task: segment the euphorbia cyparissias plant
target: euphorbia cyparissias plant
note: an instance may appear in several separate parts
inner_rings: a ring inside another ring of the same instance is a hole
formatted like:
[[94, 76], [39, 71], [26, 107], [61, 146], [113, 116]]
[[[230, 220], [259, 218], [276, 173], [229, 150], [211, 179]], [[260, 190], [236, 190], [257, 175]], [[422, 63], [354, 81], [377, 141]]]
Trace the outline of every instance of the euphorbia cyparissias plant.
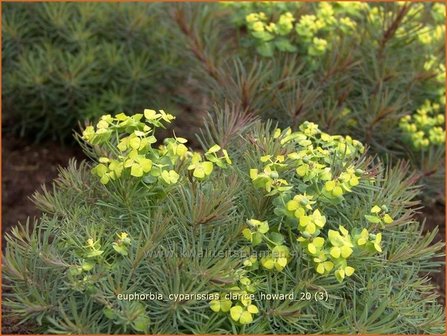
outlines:
[[[185, 48], [193, 62], [192, 73], [210, 102], [236, 104], [242, 110], [258, 115], [265, 120], [274, 119], [283, 127], [291, 126], [295, 130], [303, 121], [308, 120], [319, 124], [321, 129], [332, 134], [348, 134], [368, 144], [372, 152], [391, 162], [408, 159], [420, 175], [419, 183], [424, 185], [424, 201], [444, 201], [444, 128], [438, 123], [428, 135], [428, 130], [414, 132], [405, 126], [409, 120], [412, 125], [426, 99], [443, 111], [445, 106], [445, 24], [445, 4], [413, 2], [368, 3], [353, 2], [228, 2], [202, 7], [189, 4], [181, 7], [174, 16], [178, 35], [183, 37]], [[414, 148], [414, 142], [421, 150]]]
[[418, 274], [435, 270], [441, 263], [432, 259], [441, 249], [441, 244], [430, 245], [434, 234], [424, 236], [413, 216], [415, 190], [403, 165], [389, 169], [368, 157], [362, 144], [354, 139], [322, 132], [315, 123], [304, 122], [297, 131], [274, 128], [271, 123], [249, 122], [225, 141], [219, 138], [228, 128], [215, 130], [214, 126], [225, 127], [225, 118], [208, 124], [199, 141], [205, 145], [203, 151], [188, 150], [186, 139], [174, 136], [159, 143], [155, 133], [174, 119], [163, 110], [147, 109], [130, 117], [123, 113], [103, 116], [96, 125], [87, 127], [82, 136], [84, 148], [93, 161], [63, 169], [52, 193], [45, 190], [35, 196], [36, 203], [44, 213], [32, 230], [28, 224], [8, 235], [4, 271], [5, 282], [11, 289], [5, 302], [17, 318], [36, 321], [36, 331], [54, 333], [350, 333], [354, 324], [362, 331], [374, 333], [434, 333], [443, 331], [443, 312], [430, 285]]
[[164, 127], [164, 123], [170, 123], [175, 117], [161, 110], [157, 111], [150, 109], [146, 109], [143, 114], [136, 114], [132, 116], [128, 116], [123, 113], [114, 116], [108, 115], [102, 116], [96, 127], [88, 126], [83, 133], [83, 139], [90, 144], [104, 149], [107, 155], [99, 157], [99, 163], [93, 168], [92, 172], [99, 176], [101, 183], [106, 184], [113, 180], [119, 179], [123, 173], [138, 178], [142, 178], [142, 182], [148, 185], [159, 182], [166, 184], [174, 184], [178, 182], [180, 176], [174, 169], [175, 165], [180, 161], [188, 160], [189, 164], [188, 169], [193, 171], [193, 176], [198, 179], [202, 179], [211, 174], [214, 164], [222, 168], [232, 163], [226, 150], [216, 144], [205, 153], [205, 161], [200, 153], [190, 152], [186, 146], [187, 140], [180, 137], [168, 138], [164, 139], [164, 145], [157, 148], [151, 146], [158, 141], [154, 135], [157, 128]]

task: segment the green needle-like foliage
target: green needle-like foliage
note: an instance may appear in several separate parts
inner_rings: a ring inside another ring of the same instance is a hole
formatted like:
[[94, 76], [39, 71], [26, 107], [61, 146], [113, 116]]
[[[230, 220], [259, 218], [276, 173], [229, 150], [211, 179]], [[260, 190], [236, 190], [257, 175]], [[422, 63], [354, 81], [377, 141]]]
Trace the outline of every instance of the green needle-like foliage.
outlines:
[[163, 5], [137, 3], [119, 4], [93, 3], [10, 3], [3, 6], [2, 22], [3, 44], [2, 48], [3, 76], [3, 115], [15, 131], [38, 140], [49, 137], [60, 140], [72, 139], [72, 129], [77, 127], [78, 122], [97, 119], [103, 112], [113, 112], [125, 109], [133, 113], [141, 110], [149, 103], [153, 106], [159, 104], [159, 93], [172, 87], [172, 78], [180, 59], [165, 47], [169, 37], [165, 28], [160, 24]]
[[[397, 333], [420, 334], [445, 332], [444, 313], [427, 275], [440, 269], [443, 243], [433, 243], [435, 232], [423, 234], [423, 226], [413, 218], [417, 209], [415, 179], [403, 162], [392, 167], [370, 157], [361, 143], [349, 137], [337, 136], [320, 131], [316, 124], [305, 122], [295, 132], [274, 128], [271, 122], [263, 123], [237, 109], [228, 107], [210, 114], [199, 140], [204, 144], [204, 154], [187, 149], [185, 138], [168, 138], [161, 147], [150, 141], [158, 129], [173, 119], [163, 111], [148, 110], [130, 117], [123, 114], [105, 116], [84, 131], [82, 144], [92, 161], [78, 163], [72, 161], [60, 174], [51, 190], [44, 189], [33, 197], [43, 214], [37, 222], [18, 226], [8, 236], [3, 270], [4, 284], [9, 290], [4, 301], [15, 317], [36, 323], [33, 332], [74, 334], [91, 333], [258, 333], [300, 334], [305, 333]], [[201, 167], [207, 161], [214, 168]]]
[[[368, 144], [374, 152], [394, 162], [403, 159], [410, 161], [425, 189], [425, 195], [439, 200], [444, 194], [444, 157], [445, 129], [438, 124], [435, 131], [441, 143], [416, 148], [407, 141], [408, 132], [399, 127], [403, 118], [410, 117], [428, 103], [439, 107], [437, 114], [443, 114], [445, 107], [445, 5], [440, 3], [412, 3], [408, 2], [380, 3], [339, 2], [293, 3], [272, 2], [248, 3], [229, 2], [222, 4], [179, 4], [173, 15], [176, 34], [184, 41], [182, 49], [188, 48], [198, 86], [211, 102], [235, 104], [240, 109], [263, 118], [276, 120], [284, 127], [291, 126], [294, 130], [305, 120], [313, 121], [327, 132], [348, 134]], [[428, 142], [428, 129], [421, 141]]]

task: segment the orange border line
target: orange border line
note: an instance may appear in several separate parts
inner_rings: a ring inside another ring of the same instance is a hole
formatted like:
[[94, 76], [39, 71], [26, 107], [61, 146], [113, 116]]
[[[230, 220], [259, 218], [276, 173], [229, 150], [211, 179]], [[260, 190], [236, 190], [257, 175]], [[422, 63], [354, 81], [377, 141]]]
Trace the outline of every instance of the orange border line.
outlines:
[[[112, 3], [116, 2], [129, 3], [139, 2], [156, 3], [183, 3], [181, 2], [190, 3], [216, 3], [226, 1], [212, 0], [162, 0], [158, 1], [150, 0], [142, 0], [138, 1], [132, 0], [70, 0], [6, 0], [0, 0], [0, 2], [10, 3], [17, 2], [23, 3], [40, 2], [91, 2]], [[327, 0], [323, 1], [313, 0], [300, 0], [296, 1], [292, 0], [272, 0], [269, 2], [308, 2], [312, 3], [325, 2], [354, 2], [377, 3], [390, 3], [399, 2], [422, 3], [446, 3], [447, 0], [410, 0], [406, 1], [384, 0], [372, 0], [368, 1], [362, 0]], [[237, 0], [233, 2], [256, 2], [267, 1], [265, 0], [255, 1], [249, 0]]]
[[[444, 171], [444, 186], [445, 190], [444, 201], [444, 244], [447, 242], [447, 232], [445, 231], [446, 223], [447, 205], [445, 201], [447, 197], [447, 184], [446, 171]], [[444, 294], [447, 289], [446, 281], [447, 273], [446, 265], [447, 267], [447, 247], [445, 244], [444, 249], [445, 254], [444, 275]], [[447, 38], [446, 33], [444, 33], [445, 41], [444, 49], [445, 53], [444, 52], [445, 60], [445, 69], [447, 69]], [[444, 298], [444, 302], [445, 324], [447, 323], [447, 305], [446, 298]], [[444, 158], [445, 167], [447, 167], [447, 154]], [[445, 112], [444, 116], [447, 116], [447, 104], [445, 104]], [[447, 32], [447, 19], [445, 22], [445, 32]], [[447, 3], [445, 9], [445, 15], [447, 18]], [[446, 75], [445, 84], [445, 88], [447, 88], [447, 77]], [[447, 129], [447, 120], [445, 120], [445, 129]], [[445, 152], [447, 152], [447, 140], [445, 146]], [[446, 101], [447, 99], [447, 89], [445, 93]], [[446, 327], [447, 329], [447, 324]]]
[[[111, 0], [107, 1], [95, 0], [91, 1], [87, 0], [74, 0], [70, 1], [64, 0], [48, 0], [44, 1], [34, 0], [0, 0], [0, 26], [2, 23], [2, 3], [13, 3], [17, 2], [21, 3], [46, 2], [95, 2], [108, 3], [121, 2], [125, 3], [130, 2], [136, 2], [129, 0]], [[216, 3], [221, 1], [205, 0], [193, 0], [189, 1], [183, 0], [164, 0], [160, 1], [146, 0], [141, 0], [139, 2], [177, 3], [182, 2], [203, 2]], [[3, 211], [3, 171], [2, 167], [3, 161], [3, 149], [0, 158], [0, 206]], [[298, 1], [282, 0], [274, 0], [271, 2], [349, 2], [353, 0], [330, 0], [322, 1], [302, 0]], [[446, 17], [447, 15], [447, 0], [410, 0], [404, 2], [425, 3], [446, 3]], [[0, 272], [2, 273], [3, 256], [2, 247], [2, 241], [0, 238]], [[398, 2], [391, 0], [375, 0], [369, 1], [361, 0], [357, 0], [357, 2], [373, 3], [378, 2]], [[381, 336], [385, 335], [392, 336], [399, 336], [404, 334], [365, 334], [369, 336]], [[0, 126], [2, 126], [2, 97], [0, 94]], [[3, 220], [2, 211], [0, 211], [0, 229], [3, 236]], [[0, 92], [2, 92], [2, 65], [0, 61]], [[0, 144], [2, 150], [3, 148], [3, 136], [2, 127], [0, 127]], [[2, 311], [0, 308], [0, 335], [3, 335], [1, 330], [3, 323]], [[444, 179], [445, 193], [445, 198], [447, 198], [447, 178]], [[344, 334], [319, 334], [317, 335], [338, 336], [344, 336]], [[445, 320], [447, 322], [447, 300], [445, 300]], [[0, 275], [0, 293], [3, 294], [2, 279]], [[447, 35], [445, 36], [445, 51], [447, 56]], [[445, 262], [447, 266], [447, 246], [445, 246]], [[248, 336], [265, 335], [263, 334], [239, 334]], [[94, 335], [102, 336], [106, 334], [85, 334], [87, 335], [96, 336]], [[444, 242], [447, 242], [447, 233], [445, 231]], [[168, 336], [176, 336], [179, 334], [162, 334]], [[29, 335], [53, 335], [51, 334], [26, 334]], [[2, 31], [0, 28], [0, 41], [2, 41]], [[216, 334], [199, 334], [205, 336], [205, 335], [216, 336]], [[447, 212], [447, 204], [445, 204], [445, 209], [444, 216]], [[444, 124], [447, 130], [447, 117]], [[257, 2], [255, 1], [236, 1], [239, 2]], [[447, 57], [445, 59], [445, 65], [447, 69]], [[447, 155], [445, 158], [445, 164], [447, 167]], [[0, 296], [0, 305], [2, 305], [2, 296]], [[0, 48], [0, 59], [2, 54], [2, 48]], [[447, 116], [447, 105], [444, 110]], [[445, 275], [447, 278], [447, 270], [445, 270]], [[447, 20], [445, 26], [447, 32]], [[447, 77], [445, 83], [447, 89]], [[117, 334], [124, 336], [129, 334]], [[414, 334], [414, 336], [421, 336], [418, 334]], [[447, 142], [445, 146], [447, 152]], [[22, 334], [12, 334], [18, 336]], [[316, 335], [314, 334], [305, 334], [308, 335]], [[359, 335], [365, 335], [363, 334], [356, 334]], [[446, 285], [444, 289], [446, 291]], [[184, 334], [178, 335], [183, 336]], [[447, 91], [446, 98], [447, 100]]]

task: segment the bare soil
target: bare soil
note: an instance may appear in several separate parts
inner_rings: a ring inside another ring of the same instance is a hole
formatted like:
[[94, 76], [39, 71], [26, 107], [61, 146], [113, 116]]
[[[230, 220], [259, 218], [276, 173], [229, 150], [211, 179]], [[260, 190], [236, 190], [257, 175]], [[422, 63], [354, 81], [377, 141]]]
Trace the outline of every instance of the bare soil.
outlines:
[[[446, 240], [445, 227], [445, 204], [438, 202], [423, 209], [423, 210], [419, 217], [421, 221], [425, 219], [426, 221], [424, 230], [428, 232], [438, 227], [439, 230], [436, 236], [435, 241], [436, 242], [440, 241], [445, 242]], [[445, 264], [437, 273], [432, 273], [431, 275], [433, 282], [436, 286], [439, 294], [440, 295], [439, 300], [442, 305], [445, 305], [446, 301], [446, 291]]]
[[[77, 149], [64, 146], [51, 142], [47, 142], [39, 144], [29, 144], [25, 139], [18, 139], [12, 136], [6, 136], [2, 140], [2, 251], [5, 251], [5, 236], [13, 226], [20, 222], [24, 224], [29, 217], [31, 220], [39, 217], [40, 213], [35, 207], [29, 197], [44, 184], [48, 184], [58, 175], [58, 166], [66, 166], [71, 157], [83, 158], [82, 152]], [[30, 328], [25, 325], [17, 325], [17, 321], [8, 314], [8, 310], [2, 306], [2, 334], [25, 334], [30, 333]]]

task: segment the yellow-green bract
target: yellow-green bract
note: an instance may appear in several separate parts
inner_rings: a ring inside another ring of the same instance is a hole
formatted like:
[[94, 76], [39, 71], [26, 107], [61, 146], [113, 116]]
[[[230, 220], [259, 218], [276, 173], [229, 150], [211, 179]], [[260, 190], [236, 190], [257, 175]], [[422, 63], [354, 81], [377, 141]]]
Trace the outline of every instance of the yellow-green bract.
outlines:
[[[295, 245], [299, 245], [313, 264], [316, 272], [319, 276], [327, 276], [331, 273], [340, 282], [355, 273], [355, 268], [347, 264], [352, 255], [380, 253], [382, 236], [378, 226], [371, 227], [369, 223], [378, 224], [391, 224], [393, 220], [386, 205], [380, 207], [376, 205], [364, 215], [364, 221], [360, 223], [349, 232], [343, 225], [336, 226], [336, 230], [327, 228], [326, 208], [341, 202], [361, 184], [368, 185], [373, 181], [362, 169], [356, 168], [355, 161], [361, 158], [364, 148], [362, 144], [348, 136], [332, 136], [319, 130], [316, 124], [305, 121], [297, 131], [275, 129], [270, 136], [284, 147], [289, 146], [287, 154], [275, 155], [266, 154], [258, 157], [259, 163], [264, 169], [251, 168], [248, 174], [254, 186], [265, 191], [265, 197], [275, 197], [276, 212], [280, 226], [271, 226], [268, 222], [252, 218], [247, 221], [247, 227], [242, 232], [243, 237], [250, 243], [249, 256], [243, 263], [241, 282], [228, 289], [232, 292], [247, 294], [257, 290], [248, 277], [257, 275], [263, 272], [282, 272], [294, 257], [289, 251]], [[248, 300], [223, 300], [210, 301], [210, 308], [217, 313], [229, 313], [232, 319], [241, 324], [248, 324], [253, 322], [252, 314], [259, 310]], [[294, 189], [297, 180], [300, 184], [302, 192], [296, 193]], [[286, 171], [294, 171], [294, 175], [287, 175]], [[263, 252], [263, 256], [258, 258], [256, 254]]]
[[432, 103], [427, 100], [414, 114], [405, 116], [401, 118], [399, 126], [403, 132], [404, 140], [412, 146], [416, 150], [425, 150], [432, 146], [442, 146], [445, 142], [445, 131], [443, 127], [445, 119], [444, 115], [440, 110], [440, 105], [436, 103]]
[[217, 145], [212, 146], [205, 154], [205, 160], [200, 152], [192, 152], [186, 146], [187, 140], [180, 137], [168, 138], [164, 139], [164, 144], [157, 147], [151, 146], [157, 142], [155, 132], [157, 128], [165, 128], [164, 124], [169, 123], [176, 118], [163, 110], [156, 111], [151, 109], [145, 109], [143, 114], [137, 114], [130, 116], [121, 113], [113, 117], [109, 115], [103, 115], [95, 127], [90, 125], [84, 130], [82, 138], [90, 145], [100, 147], [102, 152], [107, 155], [98, 157], [98, 163], [91, 171], [100, 178], [101, 183], [105, 184], [118, 179], [125, 175], [141, 178], [144, 183], [150, 184], [158, 182], [167, 185], [176, 184], [181, 177], [175, 169], [178, 162], [183, 161], [189, 162], [188, 170], [192, 170], [194, 178], [203, 179], [210, 175], [215, 164], [221, 168], [225, 168], [232, 163], [226, 150]]

